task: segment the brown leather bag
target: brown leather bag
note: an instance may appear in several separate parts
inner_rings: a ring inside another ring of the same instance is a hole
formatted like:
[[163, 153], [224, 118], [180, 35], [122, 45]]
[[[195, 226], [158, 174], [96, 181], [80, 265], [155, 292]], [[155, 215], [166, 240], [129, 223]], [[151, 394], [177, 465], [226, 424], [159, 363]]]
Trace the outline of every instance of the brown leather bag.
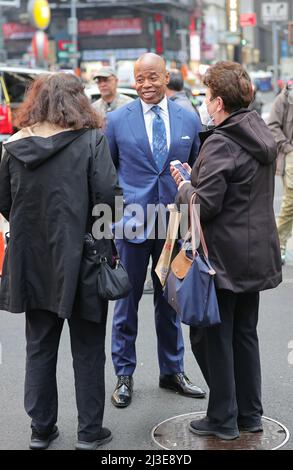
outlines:
[[[190, 221], [191, 223], [190, 228], [184, 238], [184, 242], [183, 247], [175, 258], [171, 264], [171, 269], [174, 274], [177, 278], [181, 280], [185, 278], [194, 260], [198, 254], [196, 247], [196, 230], [199, 235], [200, 243], [202, 247], [206, 259], [208, 259], [208, 251], [204, 236], [201, 227], [199, 218], [196, 209], [194, 202], [197, 194], [193, 194], [191, 198], [189, 206], [190, 214]], [[186, 255], [186, 249], [184, 249], [184, 245], [191, 239], [192, 251], [192, 259]], [[215, 274], [212, 268], [210, 274]]]
[[177, 256], [176, 256], [171, 264], [171, 269], [175, 276], [179, 279], [184, 279], [186, 276], [192, 264], [193, 260], [189, 258], [186, 256], [186, 252], [185, 250], [181, 250]]

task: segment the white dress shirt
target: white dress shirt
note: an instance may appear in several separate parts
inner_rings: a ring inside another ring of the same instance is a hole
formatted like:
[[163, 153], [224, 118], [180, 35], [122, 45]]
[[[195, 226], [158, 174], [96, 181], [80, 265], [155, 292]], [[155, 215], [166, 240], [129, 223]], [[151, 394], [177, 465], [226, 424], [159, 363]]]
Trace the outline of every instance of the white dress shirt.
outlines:
[[[153, 150], [152, 140], [153, 134], [153, 120], [155, 117], [155, 113], [150, 109], [156, 104], [148, 104], [141, 100], [142, 107], [144, 118], [146, 130], [150, 145], [152, 152]], [[164, 122], [166, 131], [167, 143], [168, 151], [170, 147], [170, 125], [167, 96], [165, 96], [161, 102], [157, 103], [161, 110], [160, 115]]]

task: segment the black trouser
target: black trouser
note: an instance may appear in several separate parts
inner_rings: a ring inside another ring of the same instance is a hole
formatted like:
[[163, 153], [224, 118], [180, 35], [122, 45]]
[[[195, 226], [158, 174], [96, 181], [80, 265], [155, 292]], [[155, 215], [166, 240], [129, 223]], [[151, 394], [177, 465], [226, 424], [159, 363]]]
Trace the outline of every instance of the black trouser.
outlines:
[[[64, 321], [54, 313], [44, 310], [31, 310], [26, 312], [26, 332], [27, 350], [25, 384], [25, 410], [32, 419], [32, 427], [40, 433], [45, 433], [51, 430], [57, 420], [58, 406], [56, 375], [56, 366], [59, 343]], [[99, 324], [80, 319], [77, 315], [73, 315], [68, 321], [70, 331], [71, 347], [75, 380], [76, 401], [78, 412], [78, 439], [86, 441], [96, 440], [101, 429], [103, 419], [105, 396], [104, 369], [105, 363], [105, 336], [106, 324], [105, 320]]]
[[250, 425], [259, 424], [263, 410], [261, 402], [261, 373], [257, 330], [259, 299], [259, 293], [249, 293], [237, 294], [224, 290], [218, 290], [217, 294], [222, 323], [215, 327], [200, 329], [191, 327], [190, 332], [191, 343], [193, 352], [209, 387], [210, 392], [207, 415], [214, 424], [229, 429], [237, 429], [237, 424]]

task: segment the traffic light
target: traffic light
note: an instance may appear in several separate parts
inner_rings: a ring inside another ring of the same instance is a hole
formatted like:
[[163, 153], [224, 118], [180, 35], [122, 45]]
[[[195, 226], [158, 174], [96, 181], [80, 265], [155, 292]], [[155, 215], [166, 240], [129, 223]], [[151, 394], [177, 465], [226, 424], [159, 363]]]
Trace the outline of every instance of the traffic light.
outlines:
[[293, 46], [293, 22], [290, 22], [288, 25], [288, 45]]
[[57, 45], [58, 46], [57, 51], [57, 55], [59, 60], [65, 61], [69, 61], [72, 56], [72, 54], [74, 51], [74, 47], [73, 43], [69, 40], [58, 40]]
[[242, 47], [245, 47], [247, 44], [247, 40], [244, 38], [242, 38], [240, 42]]

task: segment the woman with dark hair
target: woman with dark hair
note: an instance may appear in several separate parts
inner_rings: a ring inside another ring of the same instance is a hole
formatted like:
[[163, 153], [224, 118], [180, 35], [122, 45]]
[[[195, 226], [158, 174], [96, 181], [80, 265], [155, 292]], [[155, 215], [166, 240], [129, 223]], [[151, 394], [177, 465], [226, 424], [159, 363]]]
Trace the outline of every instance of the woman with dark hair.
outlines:
[[214, 124], [214, 128], [200, 134], [201, 146], [198, 158], [192, 170], [190, 182], [183, 182], [177, 169], [171, 167], [172, 175], [179, 186], [178, 203], [189, 203], [191, 196], [196, 193], [195, 203], [199, 205], [202, 225], [209, 251], [210, 261], [216, 272], [216, 287], [221, 320], [221, 324], [213, 327], [200, 329], [191, 327], [190, 332], [192, 349], [210, 389], [207, 417], [190, 422], [190, 432], [204, 436], [213, 435], [226, 440], [238, 438], [239, 431], [252, 432], [262, 432], [261, 374], [257, 330], [260, 291], [276, 287], [281, 281], [281, 260], [273, 206], [276, 147], [272, 134], [257, 112], [248, 110], [252, 97], [252, 88], [249, 76], [240, 64], [226, 61], [217, 63], [208, 69], [204, 81], [207, 88], [205, 101], [199, 111], [204, 125]]
[[16, 125], [21, 129], [4, 144], [4, 152], [0, 169], [0, 211], [10, 224], [10, 238], [4, 262], [0, 296], [0, 308], [14, 313], [26, 312], [26, 343], [25, 408], [32, 421], [31, 449], [44, 449], [58, 436], [56, 366], [59, 342], [64, 320], [68, 320], [71, 342], [78, 414], [78, 436], [77, 449], [93, 449], [111, 439], [111, 432], [102, 426], [105, 393], [104, 378], [105, 353], [104, 348], [107, 311], [108, 305], [97, 296], [94, 300], [96, 307], [96, 318], [92, 318], [83, 304], [77, 301], [77, 294], [80, 284], [79, 275], [83, 252], [85, 234], [91, 230], [94, 221], [91, 215], [93, 204], [102, 203], [114, 207], [115, 196], [121, 194], [106, 138], [97, 130], [100, 125], [98, 117], [84, 93], [80, 80], [72, 74], [59, 73], [41, 76], [33, 82], [17, 114]]

